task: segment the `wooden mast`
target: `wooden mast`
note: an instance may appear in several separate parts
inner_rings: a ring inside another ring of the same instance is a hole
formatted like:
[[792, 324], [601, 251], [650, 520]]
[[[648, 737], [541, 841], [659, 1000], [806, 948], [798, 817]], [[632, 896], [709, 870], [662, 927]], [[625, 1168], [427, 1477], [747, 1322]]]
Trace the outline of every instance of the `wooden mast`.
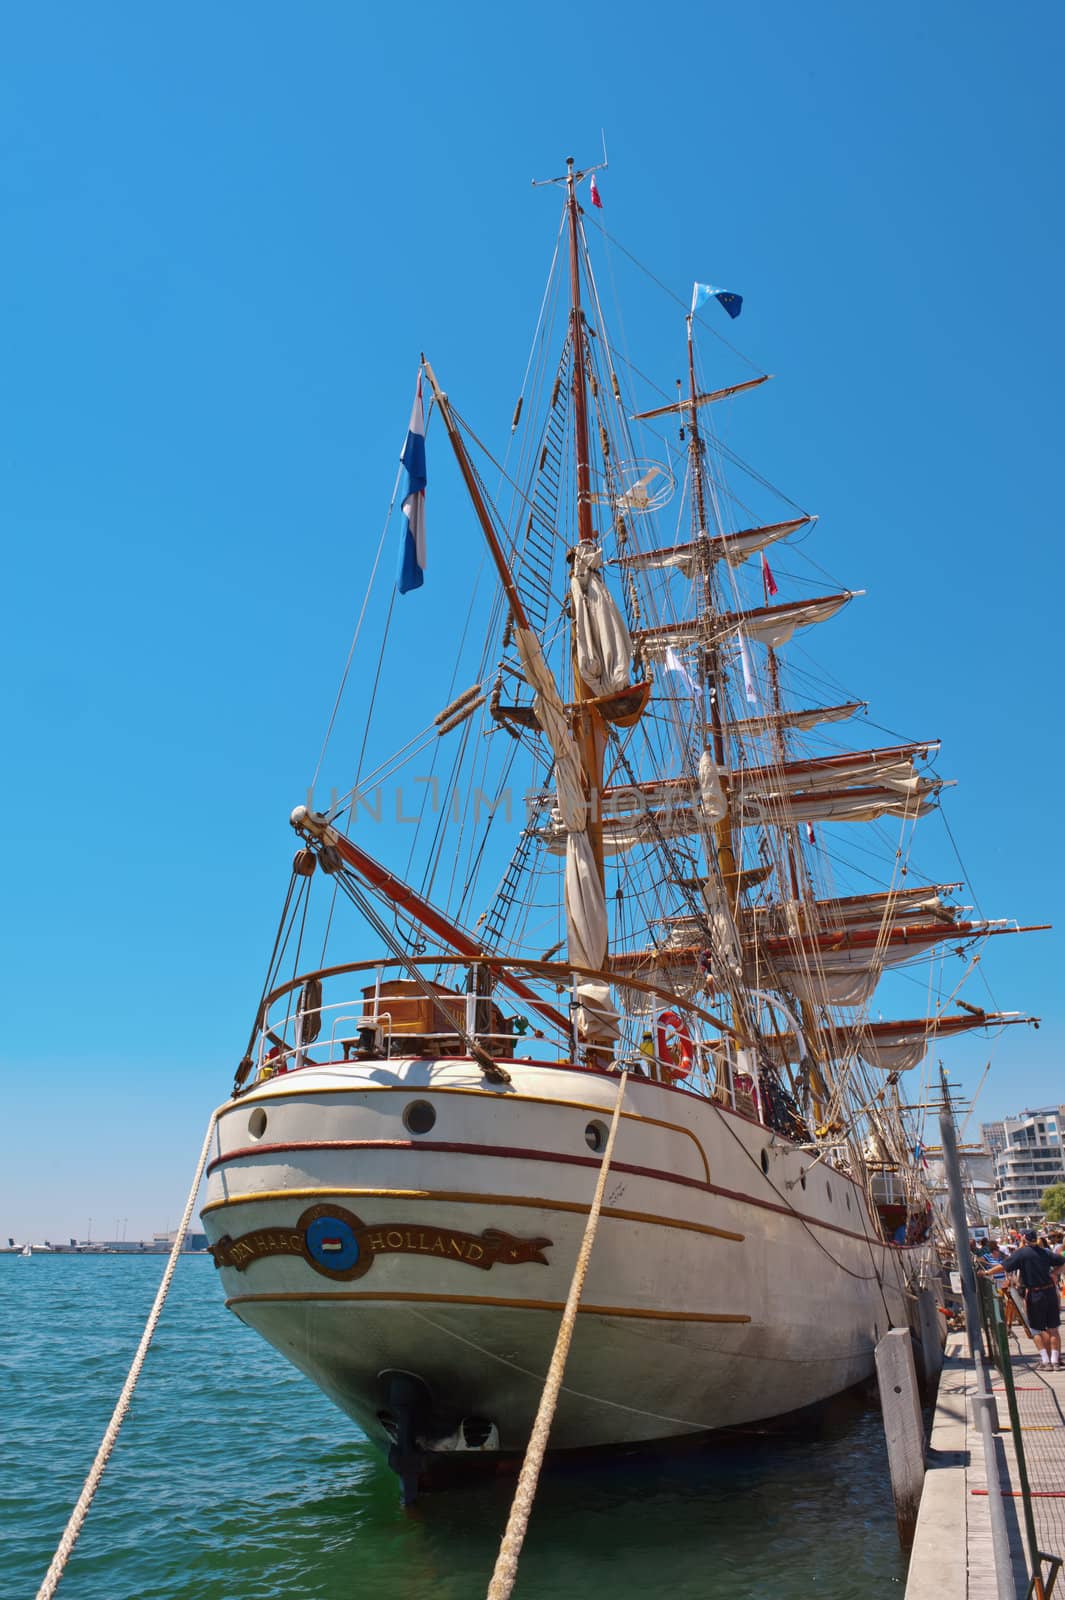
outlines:
[[[686, 321], [689, 388], [688, 410], [689, 432], [689, 450], [692, 464], [693, 506], [696, 521], [695, 540], [707, 539], [705, 492], [702, 475], [702, 444], [698, 419], [699, 398], [695, 378], [693, 337], [693, 313], [689, 312]], [[731, 802], [724, 816], [714, 826], [718, 867], [724, 887], [729, 911], [734, 918], [738, 912], [742, 879], [736, 862]], [[711, 688], [710, 718], [713, 737], [715, 762], [720, 772], [725, 770], [727, 755], [723, 726], [720, 689], [721, 681], [719, 645], [714, 644], [704, 649], [704, 681], [709, 681]], [[737, 1040], [749, 1045], [747, 1015], [748, 1009], [739, 985], [729, 982]], [[703, 579], [703, 603], [706, 613], [713, 608], [713, 598], [710, 563], [706, 563]]]
[[[573, 157], [567, 158], [566, 203], [569, 228], [569, 255], [571, 290], [570, 331], [573, 353], [572, 386], [577, 492], [577, 529], [580, 544], [596, 544], [592, 513], [591, 474], [588, 437], [588, 415], [586, 381], [586, 343], [580, 284], [579, 213], [575, 187], [582, 174], [575, 173]], [[574, 682], [574, 734], [584, 774], [588, 822], [587, 831], [600, 883], [606, 892], [601, 801], [607, 725], [594, 704], [595, 693], [578, 673], [575, 625], [571, 625], [571, 648]]]
[[[687, 316], [687, 345], [689, 380], [689, 450], [692, 460], [692, 474], [696, 522], [695, 539], [707, 538], [705, 497], [702, 475], [702, 443], [699, 430], [697, 394], [694, 363], [692, 313]], [[720, 665], [718, 648], [715, 644], [704, 651], [704, 675], [712, 687], [710, 712], [713, 735], [715, 761], [720, 771], [725, 769], [726, 756], [720, 700]], [[738, 894], [738, 875], [730, 811], [715, 827], [719, 865], [733, 912]], [[712, 608], [712, 591], [710, 574], [708, 566], [703, 577], [703, 600], [706, 611]]]
[[[826, 1081], [826, 1063], [817, 1057], [819, 1033], [815, 1011], [807, 999], [801, 999], [799, 1005], [808, 1052], [804, 1065], [804, 1073], [811, 1100], [811, 1119], [816, 1133], [823, 1121], [825, 1105], [829, 1098], [830, 1086]], [[790, 887], [801, 931], [805, 932], [809, 924], [806, 894], [808, 887], [804, 871], [804, 884], [800, 886], [798, 866], [801, 856], [795, 824], [786, 824], [784, 831]], [[782, 709], [778, 660], [775, 648], [767, 649], [772, 714], [774, 718], [772, 737], [774, 752], [779, 765], [783, 768], [787, 761], [786, 731], [780, 721]], [[765, 598], [768, 605], [770, 595], [766, 591]]]

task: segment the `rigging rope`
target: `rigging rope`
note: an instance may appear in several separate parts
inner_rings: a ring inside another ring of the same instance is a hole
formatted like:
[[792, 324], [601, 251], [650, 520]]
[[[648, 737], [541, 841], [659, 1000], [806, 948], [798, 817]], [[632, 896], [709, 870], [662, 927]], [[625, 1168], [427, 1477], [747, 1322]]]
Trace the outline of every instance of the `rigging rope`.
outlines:
[[217, 1114], [216, 1110], [211, 1115], [185, 1208], [162, 1280], [120, 1395], [80, 1495], [35, 1600], [48, 1600], [55, 1593], [77, 1540], [124, 1421], [167, 1295], [190, 1222], [214, 1130]]
[[622, 1072], [610, 1128], [593, 1200], [579, 1252], [556, 1343], [491, 1581], [487, 1593], [487, 1600], [508, 1600], [516, 1581], [518, 1564], [531, 1513], [539, 1476], [556, 1407], [588, 1266], [597, 1231], [607, 1177], [612, 1157], [628, 1074]]
[[403, 470], [402, 464], [398, 469], [390, 501], [360, 612], [352, 639], [333, 708], [316, 765], [311, 787], [315, 786], [333, 729], [347, 682], [375, 579], [394, 509]]

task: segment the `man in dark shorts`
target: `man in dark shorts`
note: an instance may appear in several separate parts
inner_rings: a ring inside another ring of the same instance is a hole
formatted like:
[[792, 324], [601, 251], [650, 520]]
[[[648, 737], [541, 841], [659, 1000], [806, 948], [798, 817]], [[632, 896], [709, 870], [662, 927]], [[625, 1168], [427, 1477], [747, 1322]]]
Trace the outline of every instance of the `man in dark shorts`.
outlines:
[[1000, 1270], [1017, 1273], [1024, 1292], [1028, 1322], [1043, 1366], [1060, 1367], [1060, 1301], [1057, 1286], [1058, 1276], [1065, 1264], [1050, 1251], [1037, 1245], [1037, 1232], [1030, 1230], [1025, 1233], [1025, 1244], [1000, 1263]]

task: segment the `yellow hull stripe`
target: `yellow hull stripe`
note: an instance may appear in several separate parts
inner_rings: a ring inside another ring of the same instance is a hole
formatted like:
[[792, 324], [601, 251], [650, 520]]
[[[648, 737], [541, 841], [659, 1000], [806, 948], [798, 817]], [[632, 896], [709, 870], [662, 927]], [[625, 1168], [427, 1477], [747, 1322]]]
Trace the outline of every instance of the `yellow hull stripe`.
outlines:
[[[564, 1303], [538, 1300], [406, 1292], [320, 1291], [238, 1295], [226, 1299], [227, 1309], [250, 1303], [358, 1301], [430, 1303], [444, 1305], [462, 1305], [560, 1312], [564, 1310]], [[748, 1324], [751, 1320], [750, 1315], [735, 1313], [705, 1313], [584, 1304], [578, 1305], [578, 1312], [584, 1314], [677, 1322]]]
[[[232, 1206], [254, 1203], [293, 1200], [363, 1197], [449, 1203], [507, 1205], [588, 1215], [590, 1207], [580, 1203], [502, 1194], [486, 1194], [455, 1191], [432, 1191], [405, 1189], [337, 1188], [297, 1188], [236, 1195], [206, 1204], [201, 1209], [201, 1216]], [[704, 1224], [604, 1206], [601, 1214], [618, 1220], [640, 1222], [681, 1231], [689, 1231], [736, 1242], [745, 1242], [745, 1234]]]

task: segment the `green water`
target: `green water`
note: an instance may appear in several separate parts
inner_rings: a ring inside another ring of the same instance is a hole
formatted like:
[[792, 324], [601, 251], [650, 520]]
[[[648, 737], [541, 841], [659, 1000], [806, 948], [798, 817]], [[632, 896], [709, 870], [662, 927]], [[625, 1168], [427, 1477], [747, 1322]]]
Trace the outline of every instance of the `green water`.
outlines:
[[[315, 1389], [226, 1311], [209, 1258], [183, 1259], [126, 1423], [59, 1591], [64, 1600], [329, 1600], [366, 1595], [378, 1600], [474, 1600], [486, 1591], [514, 1484], [508, 1479], [424, 1499], [412, 1513], [400, 1510], [395, 1481], [374, 1450]], [[903, 1592], [904, 1568], [896, 1542], [882, 1433], [876, 1411], [847, 1404], [814, 1428], [777, 1437], [752, 1436], [670, 1459], [555, 1469], [542, 1481], [519, 1572], [515, 1600], [626, 1600], [664, 1594], [677, 1599], [869, 1600]], [[163, 1269], [163, 1258], [0, 1257], [0, 1595], [33, 1598], [87, 1472], [131, 1360]]]

